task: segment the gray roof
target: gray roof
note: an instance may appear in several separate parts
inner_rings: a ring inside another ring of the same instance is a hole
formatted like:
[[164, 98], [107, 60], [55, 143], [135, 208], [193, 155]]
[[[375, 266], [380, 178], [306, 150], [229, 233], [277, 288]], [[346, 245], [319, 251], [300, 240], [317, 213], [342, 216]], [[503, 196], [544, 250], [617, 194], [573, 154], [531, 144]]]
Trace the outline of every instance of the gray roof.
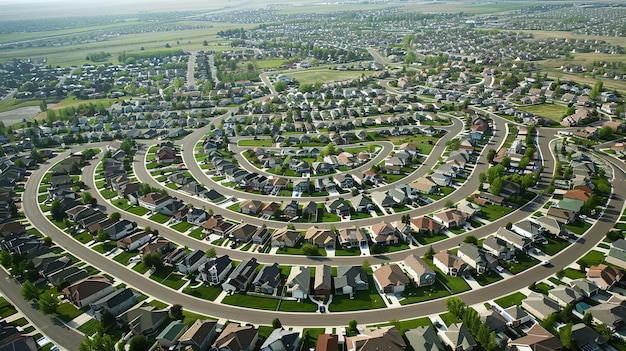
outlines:
[[439, 338], [435, 329], [431, 326], [424, 326], [409, 330], [405, 332], [405, 336], [409, 342], [412, 347], [416, 350], [431, 351], [441, 351], [445, 350], [444, 346]]

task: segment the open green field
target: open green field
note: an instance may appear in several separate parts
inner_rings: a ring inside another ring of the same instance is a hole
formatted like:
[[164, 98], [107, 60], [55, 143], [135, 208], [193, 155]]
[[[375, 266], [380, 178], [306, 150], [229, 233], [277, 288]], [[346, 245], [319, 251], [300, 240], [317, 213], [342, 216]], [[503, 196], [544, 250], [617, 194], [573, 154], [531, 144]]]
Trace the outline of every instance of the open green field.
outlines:
[[0, 101], [0, 112], [4, 112], [13, 110], [24, 107], [39, 106], [42, 100], [32, 99], [24, 100], [8, 99]]
[[369, 76], [377, 72], [374, 71], [339, 71], [335, 69], [308, 69], [308, 70], [296, 72], [288, 72], [287, 76], [294, 78], [301, 84], [313, 84], [317, 82], [330, 82], [350, 80], [356, 79], [362, 76]]
[[481, 14], [490, 14], [514, 11], [517, 10], [527, 8], [532, 5], [528, 3], [515, 4], [517, 3], [500, 3], [480, 4], [464, 2], [448, 2], [444, 3], [432, 2], [427, 4], [421, 3], [416, 3], [411, 5], [407, 5], [407, 9], [431, 12], [448, 13], [456, 13], [461, 12], [478, 15]]
[[[85, 60], [88, 53], [103, 51], [108, 52], [112, 55], [108, 61], [116, 64], [118, 55], [123, 52], [137, 52], [143, 47], [145, 51], [165, 49], [165, 44], [170, 44], [172, 49], [195, 50], [209, 50], [222, 51], [231, 47], [218, 45], [223, 41], [217, 37], [217, 32], [231, 28], [245, 28], [252, 25], [219, 23], [210, 28], [206, 28], [161, 32], [151, 32], [123, 35], [112, 37], [105, 41], [61, 46], [39, 47], [2, 50], [0, 54], [0, 61], [4, 62], [13, 58], [47, 58], [47, 64], [65, 66], [79, 65], [92, 62]], [[208, 42], [209, 46], [203, 46], [204, 39]], [[202, 22], [202, 25], [209, 25], [209, 22]]]
[[563, 105], [553, 104], [539, 104], [541, 105], [520, 106], [519, 109], [526, 112], [535, 114], [539, 116], [547, 118], [557, 122], [561, 122], [562, 118], [566, 114], [568, 107]]
[[515, 292], [515, 293], [500, 298], [493, 301], [503, 308], [506, 308], [515, 305], [521, 305], [522, 300], [526, 299], [526, 295], [525, 295], [520, 292]]

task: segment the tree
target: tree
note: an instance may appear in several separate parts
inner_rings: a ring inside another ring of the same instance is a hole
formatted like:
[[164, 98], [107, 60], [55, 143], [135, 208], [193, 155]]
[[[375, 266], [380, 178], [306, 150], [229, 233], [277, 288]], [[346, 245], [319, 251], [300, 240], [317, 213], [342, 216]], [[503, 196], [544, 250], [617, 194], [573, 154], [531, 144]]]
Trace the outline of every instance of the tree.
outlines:
[[608, 327], [605, 323], [601, 323], [596, 325], [595, 324], [594, 328], [598, 333], [608, 341], [609, 340], [613, 337], [613, 332], [610, 327]]
[[372, 269], [369, 261], [367, 260], [363, 260], [361, 266], [362, 270], [368, 275], [372, 273]]
[[382, 254], [384, 251], [385, 253], [385, 247], [382, 245], [378, 243], [374, 243], [370, 248], [370, 252], [375, 255]]
[[445, 203], [445, 207], [448, 208], [454, 208], [455, 206], [454, 202], [451, 200], [447, 200]]
[[101, 325], [104, 331], [107, 331], [111, 329], [116, 327], [116, 316], [111, 312], [107, 309], [105, 308], [101, 314]]
[[476, 245], [478, 245], [478, 240], [475, 236], [471, 235], [465, 237], [463, 241], [464, 243], [468, 243]]
[[582, 321], [585, 325], [590, 326], [592, 326], [593, 320], [593, 316], [591, 312], [586, 312], [588, 313], [585, 313], [582, 319]]
[[573, 316], [572, 312], [573, 310], [573, 306], [572, 304], [568, 304], [559, 312], [559, 316], [562, 322], [567, 323], [571, 323], [572, 321]]
[[455, 316], [460, 319], [463, 315], [466, 308], [466, 306], [463, 300], [458, 297], [451, 297], [446, 300], [446, 304], [447, 310]]
[[149, 350], [152, 345], [151, 344], [143, 334], [139, 334], [134, 336], [129, 340], [129, 351], [140, 351]]
[[215, 248], [212, 247], [206, 250], [206, 256], [209, 258], [213, 258], [217, 257], [217, 252]]
[[110, 239], [110, 237], [108, 233], [102, 229], [99, 229], [97, 230], [96, 241], [101, 242], [103, 242]]
[[84, 191], [86, 192], [82, 192], [81, 200], [84, 205], [87, 205], [91, 204], [94, 199], [92, 194], [90, 192]]
[[58, 221], [62, 220], [65, 215], [64, 210], [63, 212], [63, 207], [62, 203], [58, 200], [57, 201], [56, 199], [52, 201], [50, 211], [52, 216], [54, 220]]
[[91, 337], [90, 336], [86, 336], [79, 346], [79, 351], [115, 351], [115, 340], [108, 334], [103, 333], [99, 331]]
[[158, 252], [153, 252], [155, 253], [145, 254], [142, 259], [143, 264], [148, 267], [153, 267], [158, 270], [159, 269], [163, 266], [162, 257], [161, 258], [162, 255]]
[[350, 320], [348, 324], [349, 330], [354, 331], [352, 332], [357, 332], [357, 321], [353, 319], [354, 320]]
[[319, 251], [318, 247], [312, 244], [304, 244], [302, 247], [302, 251], [308, 256], [319, 256]]
[[433, 257], [436, 253], [431, 244], [425, 253], [424, 256], [426, 259], [433, 259]]
[[503, 185], [502, 182], [501, 178], [495, 178], [490, 182], [489, 191], [491, 193], [495, 195], [499, 195], [501, 193]]
[[487, 159], [489, 163], [492, 163], [495, 157], [496, 153], [495, 149], [490, 149], [487, 154]]
[[573, 343], [572, 336], [572, 323], [567, 323], [567, 324], [561, 327], [558, 332], [559, 338], [564, 347], [570, 350], [572, 350]]
[[40, 111], [43, 112], [47, 111], [47, 103], [45, 99], [41, 101], [40, 106]]
[[45, 294], [41, 295], [38, 301], [40, 311], [46, 315], [56, 313], [59, 305], [59, 301], [57, 297], [51, 294]]
[[109, 218], [112, 222], [116, 222], [120, 220], [121, 218], [121, 214], [118, 212], [112, 212], [109, 216]]
[[278, 319], [280, 318], [274, 318], [272, 321], [272, 327], [275, 329], [281, 328], [282, 326], [282, 324], [280, 320]]
[[45, 236], [42, 240], [42, 241], [44, 245], [49, 247], [52, 246], [53, 242], [52, 238], [48, 236]]
[[544, 319], [544, 320], [540, 322], [540, 325], [545, 329], [553, 333], [557, 322], [558, 316], [556, 313], [551, 313], [550, 315], [545, 318]]
[[183, 311], [183, 306], [180, 304], [175, 304], [171, 306], [169, 312], [172, 318], [177, 320], [181, 320], [184, 318]]
[[22, 285], [21, 294], [24, 299], [24, 300], [29, 301], [38, 300], [40, 296], [39, 290], [32, 282], [27, 280]]

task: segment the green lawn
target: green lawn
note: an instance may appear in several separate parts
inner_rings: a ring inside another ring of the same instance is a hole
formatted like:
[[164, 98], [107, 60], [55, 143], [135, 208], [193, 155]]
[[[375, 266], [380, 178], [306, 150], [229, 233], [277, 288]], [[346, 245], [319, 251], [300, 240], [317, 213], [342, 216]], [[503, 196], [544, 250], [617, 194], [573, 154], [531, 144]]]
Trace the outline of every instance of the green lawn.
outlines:
[[586, 274], [578, 270], [577, 270], [570, 268], [566, 268], [564, 271], [565, 277], [572, 279], [582, 279], [586, 278]]
[[113, 197], [117, 196], [117, 192], [111, 190], [105, 189], [103, 190], [101, 190], [100, 193], [102, 196], [103, 197], [108, 200], [109, 199], [113, 198]]
[[488, 285], [503, 279], [502, 276], [501, 276], [492, 270], [487, 270], [485, 273], [481, 274], [473, 274], [474, 277], [477, 282], [482, 286]]
[[184, 285], [186, 281], [182, 279], [184, 277], [178, 273], [174, 273], [175, 267], [163, 267], [150, 276], [151, 279], [156, 281], [164, 285], [176, 290], [180, 288]]
[[149, 217], [150, 221], [151, 220], [161, 224], [165, 223], [170, 220], [171, 217], [169, 216], [164, 215], [160, 213], [156, 213]]
[[401, 332], [403, 332], [410, 329], [414, 329], [418, 327], [427, 326], [432, 326], [431, 320], [427, 317], [418, 318], [409, 320], [397, 321], [392, 321], [380, 324], [374, 325], [379, 327], [393, 325]]
[[229, 295], [225, 297], [222, 301], [223, 304], [250, 308], [264, 310], [275, 311], [277, 308], [279, 300], [278, 299], [255, 296], [238, 293], [238, 294]]
[[199, 228], [195, 229], [188, 234], [189, 236], [199, 240], [202, 240], [207, 236], [203, 233], [203, 229], [202, 228]]
[[515, 293], [505, 296], [495, 300], [493, 301], [503, 308], [506, 308], [515, 305], [521, 305], [522, 302], [527, 296], [520, 292], [515, 292]]
[[599, 264], [604, 262], [605, 257], [604, 253], [595, 250], [591, 250], [577, 261], [577, 263], [585, 262], [583, 263], [587, 265], [587, 267], [588, 267]]
[[535, 285], [535, 291], [541, 293], [545, 295], [547, 295], [549, 290], [551, 290], [553, 287], [545, 283], [541, 282]]
[[134, 256], [137, 256], [138, 254], [139, 253], [135, 252], [122, 251], [122, 252], [115, 256], [113, 259], [117, 262], [123, 265], [128, 265], [129, 263], [129, 259]]
[[459, 319], [451, 313], [450, 312], [446, 312], [444, 313], [439, 315], [439, 316], [446, 326], [449, 326], [454, 323], [458, 323], [459, 321]]
[[455, 276], [450, 276], [445, 274], [434, 265], [431, 260], [427, 260], [427, 262], [432, 269], [436, 272], [437, 280], [444, 284], [451, 290], [453, 294], [457, 294], [466, 291], [470, 290], [470, 286], [465, 281], [462, 277], [458, 276], [454, 277]]
[[567, 224], [563, 225], [563, 228], [568, 230], [578, 235], [580, 235], [587, 231], [591, 226], [591, 224], [590, 223], [584, 222], [578, 220], [571, 224]]
[[175, 230], [181, 232], [185, 232], [191, 228], [195, 227], [194, 226], [193, 224], [183, 221], [171, 226], [171, 228]]
[[332, 312], [340, 312], [361, 310], [383, 308], [387, 307], [382, 297], [380, 296], [376, 290], [375, 283], [372, 276], [368, 276], [369, 286], [370, 287], [368, 291], [357, 291], [354, 295], [354, 299], [350, 299], [349, 295], [334, 295], [333, 300], [329, 308]]
[[441, 281], [437, 280], [434, 285], [423, 287], [418, 287], [415, 285], [411, 284], [407, 286], [403, 294], [404, 298], [399, 302], [403, 305], [411, 304], [425, 301], [445, 297], [451, 294], [446, 290]]
[[552, 120], [556, 122], [561, 122], [564, 115], [566, 115], [568, 107], [563, 105], [553, 104], [538, 104], [540, 105], [521, 106], [517, 109], [527, 112], [535, 114]]
[[481, 207], [481, 211], [479, 214], [481, 217], [489, 221], [494, 221], [503, 217], [511, 213], [514, 209], [512, 208], [504, 207], [491, 204], [486, 205]]
[[89, 233], [87, 232], [83, 232], [74, 236], [75, 239], [84, 244], [85, 244], [93, 240], [93, 236]]
[[300, 301], [300, 302], [292, 300], [285, 300], [280, 303], [279, 311], [288, 312], [313, 312], [317, 311], [318, 306], [309, 301]]
[[359, 248], [345, 249], [338, 247], [335, 251], [335, 256], [358, 256], [361, 254], [361, 250]]
[[437, 234], [433, 233], [434, 234], [417, 234], [414, 236], [419, 243], [423, 245], [428, 245], [448, 238], [448, 236], [446, 235], [441, 233]]
[[103, 254], [112, 250], [115, 248], [116, 248], [116, 244], [117, 243], [109, 241], [111, 242], [102, 243], [92, 247], [93, 250], [102, 254]]
[[134, 270], [142, 274], [147, 273], [150, 268], [146, 266], [143, 262], [141, 262], [137, 264], [133, 267], [133, 271]]
[[4, 318], [12, 315], [16, 313], [17, 313], [17, 311], [4, 297], [0, 296], [0, 318]]
[[84, 334], [90, 336], [94, 334], [101, 327], [101, 323], [97, 320], [95, 319], [91, 319], [85, 323], [78, 328], [78, 330], [82, 332]]
[[566, 248], [566, 247], [570, 245], [569, 241], [567, 241], [549, 236], [546, 238], [549, 244], [545, 245], [540, 243], [535, 243], [535, 246], [544, 252], [549, 255], [554, 255], [559, 252]]
[[68, 322], [72, 320], [82, 314], [83, 314], [83, 312], [75, 307], [74, 305], [68, 302], [59, 305], [57, 309], [57, 317], [65, 322]]
[[272, 147], [273, 145], [273, 140], [271, 139], [265, 139], [251, 140], [247, 139], [249, 140], [242, 140], [238, 141], [238, 145], [242, 147], [256, 147], [254, 146], [263, 147]]
[[534, 266], [540, 262], [533, 257], [522, 252], [519, 252], [516, 256], [516, 260], [520, 263], [513, 263], [515, 262], [501, 260], [499, 264], [513, 274], [519, 273], [529, 268]]
[[301, 341], [302, 345], [301, 350], [315, 349], [319, 335], [325, 333], [325, 328], [304, 328]]
[[127, 211], [138, 216], [142, 216], [148, 213], [149, 211], [149, 210], [143, 207], [139, 206], [134, 206], [128, 209], [127, 210]]
[[191, 288], [187, 287], [182, 291], [186, 294], [200, 298], [205, 300], [214, 301], [219, 295], [223, 291], [221, 286], [204, 285], [196, 288]]

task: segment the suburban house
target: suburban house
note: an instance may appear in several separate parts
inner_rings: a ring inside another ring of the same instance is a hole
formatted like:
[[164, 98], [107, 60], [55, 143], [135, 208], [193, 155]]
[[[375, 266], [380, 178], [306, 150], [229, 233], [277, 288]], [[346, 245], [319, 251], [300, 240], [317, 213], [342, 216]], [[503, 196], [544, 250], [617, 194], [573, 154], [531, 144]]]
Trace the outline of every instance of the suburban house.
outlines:
[[111, 281], [107, 278], [98, 276], [93, 276], [81, 280], [66, 287], [62, 290], [65, 297], [76, 306], [79, 308], [83, 308], [114, 291]]
[[619, 299], [611, 299], [606, 302], [589, 308], [585, 311], [593, 315], [593, 321], [598, 324], [603, 323], [605, 324], [614, 331], [622, 329], [626, 326], [626, 301]]
[[283, 328], [276, 328], [270, 334], [260, 347], [260, 351], [299, 351], [300, 332], [287, 330]]
[[460, 274], [466, 270], [467, 264], [460, 258], [446, 249], [437, 253], [433, 257], [433, 262], [437, 268], [441, 270], [444, 273], [451, 276], [456, 276]]
[[229, 292], [237, 292], [246, 291], [253, 280], [256, 274], [256, 270], [259, 265], [257, 262], [256, 258], [250, 258], [242, 261], [230, 274], [224, 283], [222, 283], [222, 290]]
[[287, 282], [287, 293], [291, 295], [291, 297], [298, 299], [307, 299], [310, 292], [311, 281], [310, 268], [308, 267], [301, 267], [300, 272]]
[[147, 209], [153, 213], [161, 212], [165, 207], [173, 203], [173, 198], [168, 195], [160, 194], [162, 193], [153, 192], [147, 194], [143, 196], [138, 199], [138, 205]]
[[358, 194], [358, 195], [351, 198], [350, 197], [350, 201], [356, 212], [368, 213], [373, 210], [374, 210], [374, 206], [371, 200], [361, 194]]
[[503, 227], [499, 227], [495, 234], [495, 237], [504, 241], [514, 246], [518, 250], [523, 251], [521, 252], [526, 252], [532, 248], [532, 241], [528, 238], [522, 236]]
[[248, 200], [250, 199], [242, 201], [239, 205], [238, 210], [238, 211], [245, 214], [252, 215], [257, 215], [259, 212], [263, 204], [261, 201], [253, 200]]
[[384, 346], [384, 351], [402, 351], [406, 349], [407, 345], [404, 339], [398, 330], [393, 326], [386, 326], [383, 327], [367, 329], [362, 333], [355, 336], [346, 337], [346, 348], [350, 351], [369, 351], [382, 350]]
[[169, 315], [168, 309], [158, 309], [157, 307], [149, 305], [147, 302], [142, 302], [141, 304], [123, 313], [116, 318], [119, 325], [128, 325], [131, 332], [136, 335], [148, 335], [153, 333], [168, 319]]
[[598, 292], [600, 288], [593, 282], [583, 278], [573, 280], [568, 284], [574, 289], [580, 292], [585, 298], [595, 296]]
[[217, 321], [211, 320], [204, 320], [198, 319], [179, 337], [178, 342], [179, 344], [178, 351], [189, 350], [189, 348], [194, 351], [208, 351], [211, 344], [215, 338], [216, 335]]
[[358, 291], [365, 291], [369, 289], [369, 283], [367, 275], [360, 266], [337, 266], [337, 277], [333, 277], [334, 285], [334, 290], [336, 295], [350, 295]]
[[234, 240], [238, 242], [242, 242], [246, 243], [251, 241], [256, 236], [258, 241], [262, 240], [266, 240], [268, 235], [268, 229], [264, 226], [260, 227], [250, 224], [241, 222], [243, 223], [238, 224], [233, 227], [228, 231], [228, 235]]
[[320, 334], [318, 337], [315, 349], [317, 351], [339, 351], [338, 340], [338, 335], [334, 334]]
[[469, 217], [467, 213], [462, 212], [456, 209], [449, 209], [449, 210], [435, 214], [434, 219], [440, 223], [445, 227], [449, 229], [452, 228], [462, 227], [466, 222]]
[[550, 315], [550, 314], [559, 312], [561, 308], [557, 302], [542, 294], [541, 293], [531, 292], [526, 299], [522, 300], [522, 307], [536, 317], [540, 319], [544, 319]]
[[217, 285], [224, 281], [230, 272], [232, 268], [232, 261], [227, 254], [219, 257], [211, 259], [206, 262], [199, 267], [198, 270], [202, 276], [202, 280], [212, 285]]
[[606, 258], [606, 262], [612, 264], [616, 265], [620, 267], [626, 267], [626, 240], [620, 238], [612, 243], [611, 243], [609, 252]]
[[326, 229], [320, 229], [312, 225], [306, 232], [305, 237], [305, 241], [316, 246], [320, 248], [335, 248], [336, 242], [336, 236], [334, 232], [330, 230]]
[[470, 351], [478, 345], [475, 340], [465, 325], [461, 323], [452, 323], [447, 329], [447, 330], [441, 333], [443, 343], [449, 346], [452, 350], [459, 351]]
[[152, 238], [152, 234], [144, 231], [139, 232], [135, 233], [121, 239], [117, 241], [117, 247], [118, 247], [130, 252], [138, 250], [142, 246], [149, 242]]
[[314, 283], [313, 288], [313, 294], [316, 296], [325, 296], [327, 297], [332, 294], [332, 284], [331, 267], [327, 265], [318, 265], [315, 269]]
[[584, 298], [584, 296], [580, 289], [576, 287], [562, 286], [558, 286], [548, 291], [548, 297], [552, 299], [558, 303], [562, 308], [569, 304], [573, 305], [578, 302]]
[[414, 350], [433, 351], [445, 351], [445, 348], [434, 327], [429, 325], [430, 326], [422, 326], [409, 330], [405, 332], [405, 336], [411, 346]]
[[525, 336], [509, 341], [508, 345], [510, 349], [515, 351], [530, 350], [538, 350], [555, 351], [562, 350], [563, 346], [559, 339], [544, 328], [539, 323], [535, 323], [527, 330]]
[[483, 242], [482, 246], [485, 251], [495, 257], [502, 260], [509, 260], [515, 256], [516, 248], [513, 244], [509, 243], [509, 242], [499, 238], [495, 235], [489, 235]]
[[396, 264], [386, 264], [377, 269], [373, 274], [380, 287], [384, 293], [391, 293], [395, 294], [402, 293], [404, 290], [406, 285], [410, 283], [410, 281], [401, 268]]
[[183, 321], [179, 320], [176, 320], [171, 322], [156, 336], [156, 340], [160, 348], [164, 349], [168, 349], [176, 345], [179, 337], [186, 331], [187, 327]]
[[426, 216], [419, 217], [410, 219], [410, 223], [411, 229], [418, 233], [427, 233], [436, 234], [440, 233], [441, 229], [443, 228], [442, 224], [441, 224], [430, 217]]
[[253, 351], [255, 345], [258, 339], [258, 328], [248, 324], [244, 325], [238, 325], [235, 323], [230, 323], [225, 326], [223, 330], [211, 346], [211, 350], [226, 351]]
[[484, 273], [488, 269], [495, 268], [498, 264], [498, 259], [486, 253], [480, 248], [473, 244], [469, 243], [462, 243], [459, 247], [457, 254], [459, 258], [465, 262], [471, 267], [476, 270], [477, 273]]
[[106, 309], [114, 315], [116, 316], [124, 312], [137, 303], [137, 297], [131, 289], [127, 288], [123, 288], [113, 292], [90, 304], [91, 309], [98, 320], [100, 320], [103, 309]]
[[399, 241], [396, 228], [390, 223], [385, 221], [382, 221], [372, 225], [371, 230], [373, 234], [373, 241], [380, 244], [391, 245], [397, 244]]
[[263, 266], [254, 279], [252, 283], [252, 286], [255, 292], [260, 293], [271, 295], [276, 295], [279, 287], [281, 283], [281, 271], [278, 263], [274, 263], [273, 265], [269, 266]]
[[118, 240], [126, 236], [130, 233], [135, 230], [136, 226], [134, 223], [126, 219], [122, 219], [102, 229], [108, 234], [108, 235], [111, 240]]
[[512, 229], [514, 231], [520, 235], [525, 237], [529, 239], [533, 242], [543, 237], [545, 229], [538, 224], [527, 219], [513, 224]]
[[622, 274], [615, 268], [602, 263], [598, 265], [592, 266], [587, 270], [586, 278], [590, 281], [594, 283], [600, 288], [604, 290], [609, 290], [613, 285], [621, 280]]
[[355, 225], [355, 226], [339, 230], [339, 242], [343, 247], [348, 248], [359, 247], [368, 244], [369, 239], [367, 233], [363, 230]]
[[183, 274], [188, 274], [195, 273], [201, 265], [208, 261], [208, 258], [204, 251], [197, 249], [186, 255], [182, 261], [178, 263], [178, 271]]
[[284, 227], [279, 229], [272, 233], [271, 240], [271, 247], [279, 247], [281, 248], [286, 247], [292, 247], [296, 246], [302, 237], [302, 233], [300, 231], [288, 229], [288, 227]]
[[419, 257], [415, 255], [409, 255], [404, 261], [405, 265], [409, 268], [409, 273], [413, 275], [414, 280], [418, 287], [428, 286], [434, 284], [436, 279], [436, 273], [424, 260]]

